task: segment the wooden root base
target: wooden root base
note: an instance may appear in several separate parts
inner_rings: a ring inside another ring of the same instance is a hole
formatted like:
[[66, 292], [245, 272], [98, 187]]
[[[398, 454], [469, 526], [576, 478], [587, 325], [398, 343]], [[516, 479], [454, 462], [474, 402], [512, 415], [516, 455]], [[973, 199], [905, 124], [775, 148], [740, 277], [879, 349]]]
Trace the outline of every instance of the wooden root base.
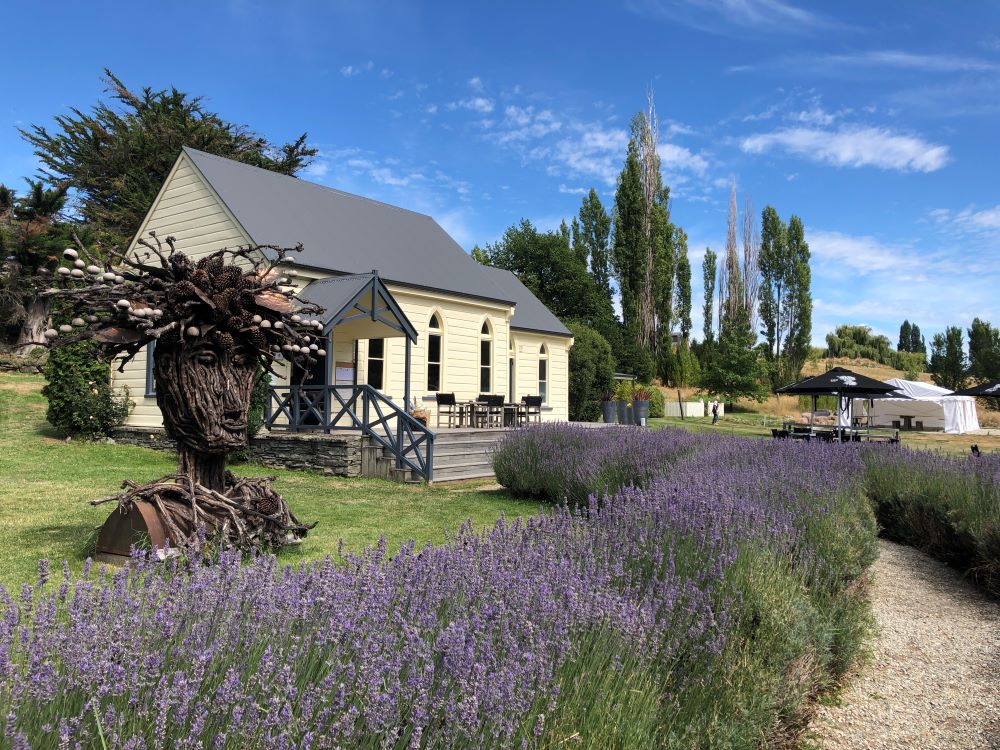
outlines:
[[123, 485], [124, 491], [118, 495], [95, 501], [91, 504], [117, 501], [120, 513], [131, 513], [137, 502], [147, 503], [154, 508], [166, 537], [162, 542], [152, 538], [153, 545], [188, 550], [200, 550], [207, 545], [229, 548], [278, 550], [286, 544], [299, 542], [315, 524], [305, 525], [297, 519], [282, 496], [270, 487], [276, 477], [243, 478], [226, 471], [224, 494], [195, 483], [187, 474], [172, 474], [143, 486], [127, 480]]

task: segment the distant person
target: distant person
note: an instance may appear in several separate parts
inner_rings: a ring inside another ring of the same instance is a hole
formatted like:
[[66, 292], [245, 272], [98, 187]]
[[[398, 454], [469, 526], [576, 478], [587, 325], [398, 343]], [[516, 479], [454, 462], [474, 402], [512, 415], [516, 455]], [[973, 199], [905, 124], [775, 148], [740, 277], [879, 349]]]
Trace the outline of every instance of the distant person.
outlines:
[[717, 399], [714, 399], [711, 404], [712, 421], [712, 425], [714, 425], [718, 422], [720, 405]]

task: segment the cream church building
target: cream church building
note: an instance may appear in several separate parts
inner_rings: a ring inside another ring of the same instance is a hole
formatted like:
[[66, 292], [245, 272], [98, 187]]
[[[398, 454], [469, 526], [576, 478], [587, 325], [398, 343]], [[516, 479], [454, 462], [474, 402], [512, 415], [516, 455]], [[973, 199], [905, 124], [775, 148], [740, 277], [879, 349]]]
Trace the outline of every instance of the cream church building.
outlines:
[[[527, 396], [543, 396], [542, 420], [568, 420], [568, 351], [573, 342], [569, 330], [509, 271], [482, 266], [470, 257], [431, 217], [185, 147], [178, 158], [132, 243], [154, 231], [161, 237], [174, 236], [177, 248], [195, 259], [224, 247], [254, 245], [301, 246], [292, 280], [304, 297], [327, 307], [327, 359], [313, 374], [311, 385], [348, 388], [366, 383], [402, 408], [408, 386], [411, 402], [429, 409], [435, 424], [436, 393], [453, 393], [460, 403], [484, 394], [502, 395], [512, 404]], [[135, 405], [127, 421], [131, 427], [152, 428], [161, 424], [145, 351], [114, 375], [115, 386], [127, 386]], [[288, 366], [281, 371], [288, 383]]]

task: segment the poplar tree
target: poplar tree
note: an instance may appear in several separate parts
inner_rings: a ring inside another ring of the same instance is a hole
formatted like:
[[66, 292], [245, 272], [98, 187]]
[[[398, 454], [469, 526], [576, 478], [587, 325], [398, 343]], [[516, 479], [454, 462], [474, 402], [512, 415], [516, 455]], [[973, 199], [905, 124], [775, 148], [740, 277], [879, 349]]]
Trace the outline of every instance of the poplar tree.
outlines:
[[710, 248], [706, 248], [702, 266], [703, 274], [704, 297], [703, 314], [703, 333], [705, 343], [710, 344], [714, 339], [713, 323], [714, 315], [714, 299], [717, 265], [717, 256]]
[[644, 215], [642, 183], [637, 141], [633, 137], [629, 142], [624, 166], [619, 178], [615, 197], [614, 216], [614, 239], [610, 258], [613, 271], [619, 287], [623, 322], [627, 335], [638, 331], [638, 300], [644, 266], [640, 258], [643, 242]]
[[767, 357], [773, 361], [780, 355], [783, 332], [783, 318], [782, 311], [786, 302], [785, 298], [790, 277], [787, 229], [773, 206], [767, 206], [762, 210], [761, 231], [761, 244], [759, 258], [761, 281], [759, 292], [759, 316], [766, 343]]
[[965, 387], [968, 374], [968, 366], [963, 344], [963, 333], [961, 327], [951, 326], [942, 334], [935, 334], [932, 340], [932, 346], [929, 369], [934, 383], [940, 386], [954, 391]]
[[692, 326], [691, 313], [692, 308], [691, 287], [691, 271], [687, 243], [687, 235], [683, 230], [677, 229], [675, 233], [676, 271], [677, 317], [679, 323], [682, 339], [686, 341], [689, 337]]
[[599, 289], [611, 301], [612, 295], [610, 280], [610, 255], [609, 241], [612, 224], [611, 219], [601, 202], [596, 191], [592, 188], [584, 198], [579, 213], [581, 240], [586, 246], [590, 264], [590, 271]]
[[898, 351], [904, 352], [908, 352], [912, 351], [911, 346], [912, 346], [911, 325], [908, 320], [904, 320], [900, 327], [899, 338], [897, 348]]
[[788, 302], [785, 308], [785, 328], [787, 333], [782, 352], [783, 361], [781, 371], [784, 380], [797, 380], [808, 355], [811, 343], [812, 325], [812, 307], [810, 253], [809, 246], [805, 239], [803, 223], [799, 217], [793, 215], [789, 222], [787, 234], [787, 245], [790, 271], [789, 276], [790, 281], [787, 298]]

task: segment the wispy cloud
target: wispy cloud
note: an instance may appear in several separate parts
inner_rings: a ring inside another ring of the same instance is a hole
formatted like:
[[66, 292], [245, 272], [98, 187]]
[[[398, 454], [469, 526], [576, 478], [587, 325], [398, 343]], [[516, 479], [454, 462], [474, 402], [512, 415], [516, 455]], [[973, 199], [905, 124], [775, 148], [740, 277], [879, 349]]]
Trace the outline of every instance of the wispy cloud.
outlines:
[[727, 27], [751, 28], [791, 34], [806, 32], [818, 27], [841, 26], [831, 18], [782, 0], [627, 0], [626, 7], [634, 13], [688, 25], [703, 31], [718, 33], [728, 33]]
[[562, 129], [562, 122], [549, 110], [536, 111], [533, 106], [521, 107], [509, 104], [504, 111], [504, 117], [494, 138], [498, 144], [503, 145], [518, 141], [522, 142], [538, 139]]
[[374, 68], [374, 62], [370, 60], [366, 62], [358, 65], [351, 64], [341, 67], [340, 71], [343, 76], [347, 78], [353, 77], [364, 73], [371, 72]]
[[947, 226], [950, 231], [956, 231], [961, 234], [978, 234], [991, 235], [1000, 234], [1000, 204], [992, 207], [981, 209], [970, 207], [957, 211], [945, 208], [935, 209], [929, 212], [929, 216], [935, 223]]
[[726, 72], [734, 74], [756, 71], [775, 71], [785, 75], [790, 71], [800, 73], [820, 74], [839, 76], [849, 73], [853, 75], [856, 71], [880, 68], [938, 74], [994, 72], [1000, 70], [1000, 63], [981, 58], [948, 54], [926, 54], [895, 50], [868, 50], [849, 53], [783, 56], [765, 62], [733, 65], [726, 68]]
[[691, 172], [699, 176], [704, 176], [708, 169], [709, 163], [702, 155], [696, 154], [684, 147], [671, 143], [663, 143], [658, 146], [657, 152], [660, 157], [663, 168], [669, 172], [680, 170]]
[[469, 88], [476, 92], [481, 92], [485, 91], [484, 85], [480, 77], [476, 76], [468, 80], [468, 84]]
[[576, 124], [570, 129], [574, 131], [572, 136], [564, 138], [556, 142], [551, 150], [545, 149], [537, 155], [551, 160], [550, 171], [564, 169], [573, 175], [599, 179], [609, 185], [613, 185], [621, 168], [629, 137], [627, 132], [620, 128], [606, 128], [599, 124]]
[[571, 187], [561, 183], [558, 188], [558, 192], [562, 194], [577, 195], [585, 195], [589, 192], [586, 188], [580, 187]]
[[487, 97], [480, 96], [476, 96], [462, 100], [454, 101], [448, 104], [448, 110], [463, 109], [485, 114], [492, 112], [495, 108], [495, 104], [494, 100]]
[[917, 136], [896, 133], [885, 128], [845, 125], [835, 130], [815, 128], [786, 128], [767, 133], [754, 134], [742, 139], [739, 146], [745, 153], [758, 154], [777, 150], [808, 159], [837, 166], [857, 167], [872, 166], [883, 169], [903, 171], [932, 172], [942, 168], [950, 161], [949, 148], [945, 145], [933, 144]]

